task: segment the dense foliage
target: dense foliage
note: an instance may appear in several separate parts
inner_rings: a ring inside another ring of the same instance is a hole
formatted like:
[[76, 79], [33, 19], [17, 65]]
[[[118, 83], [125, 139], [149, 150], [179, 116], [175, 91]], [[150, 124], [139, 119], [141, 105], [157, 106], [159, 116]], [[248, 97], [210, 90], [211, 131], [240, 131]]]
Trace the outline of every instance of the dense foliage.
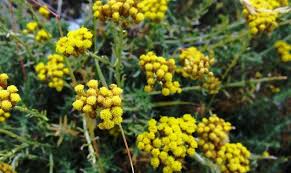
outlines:
[[0, 172], [38, 173], [117, 172], [215, 172], [238, 173], [248, 172], [261, 173], [286, 173], [291, 171], [291, 84], [290, 78], [291, 42], [291, 11], [287, 0], [121, 0], [96, 1], [88, 0], [69, 1], [2, 0], [0, 9]]

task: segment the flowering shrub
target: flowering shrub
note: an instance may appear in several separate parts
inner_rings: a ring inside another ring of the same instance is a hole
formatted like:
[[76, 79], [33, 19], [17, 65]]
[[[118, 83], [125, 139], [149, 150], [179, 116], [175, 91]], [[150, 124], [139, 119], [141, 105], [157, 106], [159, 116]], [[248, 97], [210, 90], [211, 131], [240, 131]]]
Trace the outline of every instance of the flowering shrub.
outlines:
[[0, 30], [0, 173], [58, 172], [71, 173], [141, 172], [146, 173], [199, 172], [203, 173], [290, 172], [290, 164], [287, 159], [291, 156], [290, 130], [291, 116], [290, 64], [291, 20], [289, 0], [242, 0], [238, 1], [182, 0], [173, 1], [165, 0], [105, 0], [83, 1], [10, 1], [1, 1]]

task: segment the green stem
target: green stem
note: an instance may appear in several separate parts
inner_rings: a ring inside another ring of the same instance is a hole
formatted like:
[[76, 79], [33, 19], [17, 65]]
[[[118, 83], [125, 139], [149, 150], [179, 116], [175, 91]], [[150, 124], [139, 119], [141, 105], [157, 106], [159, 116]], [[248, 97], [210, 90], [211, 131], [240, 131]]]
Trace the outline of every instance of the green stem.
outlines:
[[195, 103], [184, 101], [170, 101], [168, 102], [157, 102], [152, 104], [153, 106], [151, 107], [164, 107], [168, 106], [183, 105], [196, 105]]
[[37, 118], [42, 120], [46, 122], [48, 121], [48, 119], [45, 114], [42, 113], [37, 111], [38, 110], [31, 110], [26, 107], [22, 106], [15, 106], [14, 109], [19, 111], [25, 113], [32, 115]]
[[30, 140], [32, 139], [27, 139], [16, 134], [10, 131], [4, 129], [0, 129], [0, 134], [3, 134], [15, 139], [20, 142], [23, 143], [24, 143], [35, 146], [42, 146], [44, 145], [37, 142]]
[[253, 154], [251, 154], [250, 160], [277, 160], [278, 158], [274, 156], [265, 156]]
[[101, 79], [102, 84], [104, 87], [108, 87], [107, 83], [106, 82], [105, 78], [100, 67], [99, 62], [96, 58], [95, 60], [95, 63], [97, 71], [97, 73], [99, 77], [100, 81]]
[[110, 65], [111, 67], [111, 64], [108, 59], [106, 59], [95, 54], [91, 52], [87, 52], [86, 55], [90, 57], [92, 57], [100, 62], [101, 62], [106, 65]]
[[[249, 84], [254, 84], [266, 82], [279, 81], [283, 80], [287, 80], [289, 78], [286, 76], [276, 76], [274, 77], [267, 77], [258, 79], [242, 80], [244, 81], [235, 82], [223, 85], [222, 88], [231, 88], [240, 87], [244, 87]], [[199, 86], [193, 86], [189, 87], [186, 87], [182, 88], [182, 91], [190, 91], [199, 90], [203, 89]], [[161, 94], [161, 91], [155, 91], [148, 94], [152, 95], [157, 95]]]
[[203, 165], [207, 167], [211, 170], [212, 173], [219, 173], [221, 172], [218, 166], [208, 159], [203, 157], [197, 153], [195, 153], [195, 155], [193, 157], [196, 161]]
[[239, 87], [243, 87], [249, 84], [254, 84], [266, 82], [278, 81], [282, 80], [286, 80], [289, 78], [286, 76], [276, 76], [274, 77], [268, 77], [257, 79], [244, 80], [242, 81], [232, 83], [224, 85], [223, 88], [228, 88]]
[[123, 87], [122, 76], [122, 61], [123, 39], [123, 35], [122, 30], [121, 28], [117, 28], [115, 33], [114, 36], [114, 42], [113, 53], [116, 59], [115, 62], [115, 76], [117, 83], [117, 84], [119, 87]]
[[66, 65], [69, 70], [70, 76], [72, 80], [72, 85], [75, 86], [77, 82], [73, 72], [72, 67], [69, 61], [68, 62], [68, 57], [64, 57], [65, 63]]

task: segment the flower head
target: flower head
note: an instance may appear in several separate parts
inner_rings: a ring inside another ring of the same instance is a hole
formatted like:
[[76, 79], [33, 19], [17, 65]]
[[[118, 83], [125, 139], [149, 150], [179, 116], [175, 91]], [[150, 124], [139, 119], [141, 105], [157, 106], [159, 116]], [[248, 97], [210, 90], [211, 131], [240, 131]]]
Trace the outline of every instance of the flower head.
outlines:
[[82, 28], [72, 31], [71, 31], [64, 37], [62, 37], [57, 41], [56, 46], [56, 52], [57, 52], [66, 56], [71, 56], [69, 55], [76, 56], [77, 56], [84, 53], [84, 52], [92, 46], [92, 39], [93, 35], [87, 28], [83, 27]]

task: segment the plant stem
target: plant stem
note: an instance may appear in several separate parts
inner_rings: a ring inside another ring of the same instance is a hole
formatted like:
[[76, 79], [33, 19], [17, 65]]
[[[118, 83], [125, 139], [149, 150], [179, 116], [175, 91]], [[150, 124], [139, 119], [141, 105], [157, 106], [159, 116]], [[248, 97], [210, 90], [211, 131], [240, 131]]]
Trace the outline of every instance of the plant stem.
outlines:
[[25, 139], [25, 138], [18, 135], [10, 131], [4, 129], [0, 129], [0, 134], [3, 134], [15, 139], [20, 142], [23, 143], [24, 143], [35, 146], [42, 146], [44, 145], [37, 142], [33, 141], [30, 139]]
[[87, 121], [85, 117], [85, 114], [83, 117], [83, 125], [84, 135], [88, 145], [89, 153], [90, 153], [89, 155], [89, 159], [91, 160], [93, 167], [96, 163], [96, 159], [97, 161], [94, 149], [92, 143], [89, 132], [87, 126]]
[[75, 86], [77, 82], [73, 72], [72, 67], [69, 61], [68, 62], [68, 57], [64, 57], [65, 63], [66, 65], [69, 70], [70, 76], [72, 80], [72, 85]]
[[96, 126], [96, 122], [86, 115], [83, 115], [83, 123], [84, 135], [86, 139], [88, 145], [89, 153], [89, 159], [91, 159], [93, 167], [95, 167], [97, 161], [99, 171], [100, 173], [104, 173], [106, 171], [104, 171], [102, 163], [100, 158], [98, 145], [97, 144], [94, 138], [95, 138], [94, 130]]
[[98, 75], [100, 80], [101, 80], [102, 84], [104, 87], [108, 87], [107, 83], [106, 82], [105, 78], [100, 67], [99, 62], [96, 58], [95, 61], [97, 72]]
[[123, 140], [124, 143], [126, 148], [130, 164], [132, 172], [133, 173], [134, 173], [134, 169], [131, 155], [127, 142], [124, 132], [124, 131], [121, 124], [119, 124], [119, 128], [120, 128]]
[[122, 52], [123, 36], [122, 29], [118, 27], [116, 27], [116, 31], [114, 35], [114, 42], [113, 53], [116, 59], [115, 62], [115, 76], [117, 83], [118, 86], [123, 87], [122, 78], [122, 70], [121, 72], [122, 64]]
[[213, 162], [208, 159], [203, 157], [197, 153], [194, 153], [196, 154], [192, 157], [201, 164], [208, 167], [211, 171], [213, 173], [219, 173], [221, 172], [217, 165], [213, 163]]
[[[227, 84], [225, 84], [221, 87], [224, 88], [228, 88], [243, 87], [249, 84], [254, 84], [266, 82], [279, 81], [283, 80], [287, 80], [289, 78], [286, 76], [276, 76], [274, 77], [268, 77], [257, 79], [253, 79], [240, 81]], [[186, 87], [182, 88], [182, 91], [190, 91], [199, 90], [203, 89], [199, 86], [193, 86], [189, 87]], [[148, 94], [152, 95], [156, 95], [161, 94], [161, 91], [155, 91]]]
[[182, 101], [170, 101], [168, 102], [159, 102], [153, 103], [152, 107], [163, 107], [168, 106], [183, 105], [196, 105], [196, 104], [192, 102]]
[[110, 65], [111, 66], [110, 62], [106, 59], [103, 58], [99, 56], [94, 54], [95, 53], [89, 52], [87, 52], [86, 55], [89, 56], [90, 56], [99, 61], [106, 65]]

